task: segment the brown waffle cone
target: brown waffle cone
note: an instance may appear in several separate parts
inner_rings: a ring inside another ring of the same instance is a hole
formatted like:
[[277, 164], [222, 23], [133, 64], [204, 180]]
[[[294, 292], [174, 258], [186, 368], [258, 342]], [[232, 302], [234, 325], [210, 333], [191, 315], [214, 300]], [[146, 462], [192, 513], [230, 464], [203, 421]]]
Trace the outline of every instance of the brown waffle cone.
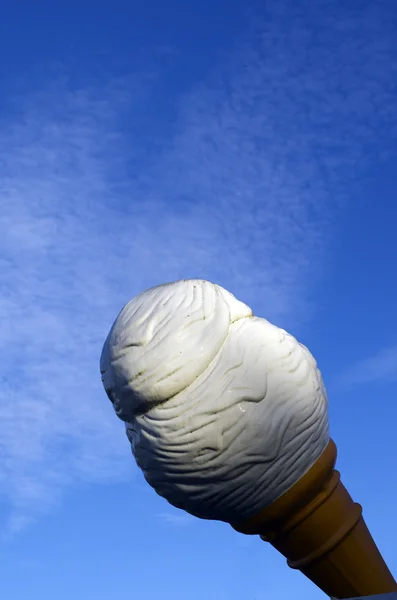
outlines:
[[393, 592], [397, 591], [397, 584], [382, 557], [363, 519], [361, 506], [354, 502], [340, 480], [340, 473], [334, 469], [337, 453], [335, 443], [331, 440], [321, 456], [312, 467], [295, 485], [276, 501], [249, 520], [233, 526], [239, 532], [250, 534], [259, 534], [264, 541], [268, 541], [287, 558], [287, 563], [291, 568], [298, 569], [329, 596], [342, 599]]

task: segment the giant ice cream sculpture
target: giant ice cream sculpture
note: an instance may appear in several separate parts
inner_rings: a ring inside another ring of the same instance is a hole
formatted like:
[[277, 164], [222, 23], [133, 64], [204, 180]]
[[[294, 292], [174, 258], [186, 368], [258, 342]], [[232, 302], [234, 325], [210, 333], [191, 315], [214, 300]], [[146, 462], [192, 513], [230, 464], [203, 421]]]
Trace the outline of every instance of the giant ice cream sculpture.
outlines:
[[336, 598], [344, 598], [397, 591], [396, 582], [384, 562], [362, 518], [360, 505], [353, 502], [335, 470], [336, 448], [329, 436], [326, 393], [320, 372], [311, 353], [293, 337], [264, 319], [253, 316], [251, 309], [223, 288], [207, 281], [191, 279], [158, 286], [141, 293], [127, 304], [116, 319], [105, 342], [101, 358], [101, 371], [103, 384], [119, 418], [124, 421], [134, 456], [148, 483], [173, 505], [201, 518], [225, 521], [241, 532], [260, 535], [286, 557], [290, 567], [299, 569], [327, 594]]

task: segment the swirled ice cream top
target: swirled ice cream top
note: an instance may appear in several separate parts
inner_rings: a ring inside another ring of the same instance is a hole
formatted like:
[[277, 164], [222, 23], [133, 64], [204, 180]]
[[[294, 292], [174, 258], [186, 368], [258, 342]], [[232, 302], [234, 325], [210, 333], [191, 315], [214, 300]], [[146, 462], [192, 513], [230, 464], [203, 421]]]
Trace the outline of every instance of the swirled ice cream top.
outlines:
[[251, 516], [283, 494], [313, 465], [328, 443], [327, 399], [320, 372], [310, 352], [293, 337], [264, 319], [254, 317], [250, 308], [221, 287], [204, 280], [183, 280], [152, 288], [135, 297], [121, 311], [107, 337], [101, 356], [101, 370], [103, 385], [119, 417], [125, 422], [134, 455], [148, 482], [172, 504], [200, 517], [235, 522]]

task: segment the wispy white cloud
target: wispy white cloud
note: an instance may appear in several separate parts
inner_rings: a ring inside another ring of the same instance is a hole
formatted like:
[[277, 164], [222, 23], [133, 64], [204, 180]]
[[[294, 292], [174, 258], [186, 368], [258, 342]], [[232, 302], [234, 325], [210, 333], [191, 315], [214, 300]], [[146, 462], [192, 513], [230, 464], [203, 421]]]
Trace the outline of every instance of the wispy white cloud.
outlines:
[[302, 13], [292, 10], [287, 26], [282, 12], [274, 8], [268, 20], [240, 42], [229, 64], [216, 67], [210, 77], [176, 99], [180, 113], [172, 129], [149, 107], [156, 92], [156, 76], [140, 77], [78, 89], [62, 78], [13, 100], [13, 109], [0, 123], [1, 236], [0, 241], [1, 317], [0, 487], [10, 507], [9, 528], [16, 531], [60, 499], [65, 488], [85, 482], [105, 482], [128, 477], [131, 462], [128, 447], [99, 383], [98, 362], [102, 342], [117, 312], [130, 297], [152, 284], [188, 277], [204, 277], [229, 288], [261, 314], [282, 324], [301, 317], [324, 263], [330, 229], [351, 184], [372, 157], [384, 151], [385, 142], [396, 130], [393, 60], [388, 62], [396, 48], [386, 30], [379, 36], [377, 15], [368, 21], [357, 14], [342, 25], [337, 21], [310, 27]]
[[336, 378], [335, 383], [338, 389], [348, 390], [361, 385], [376, 383], [389, 383], [397, 379], [397, 346], [392, 346], [382, 350], [373, 356], [360, 360]]
[[172, 512], [164, 512], [158, 514], [157, 517], [160, 521], [167, 525], [178, 527], [184, 527], [193, 524], [195, 520], [195, 518], [188, 514], [182, 512], [179, 514]]

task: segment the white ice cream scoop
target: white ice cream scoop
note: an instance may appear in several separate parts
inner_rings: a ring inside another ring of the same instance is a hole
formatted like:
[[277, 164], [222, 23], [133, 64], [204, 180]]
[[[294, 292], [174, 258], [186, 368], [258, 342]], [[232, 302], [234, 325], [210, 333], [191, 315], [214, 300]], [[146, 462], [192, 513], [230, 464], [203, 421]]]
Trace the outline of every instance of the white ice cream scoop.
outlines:
[[312, 354], [292, 336], [264, 319], [253, 316], [251, 309], [221, 287], [204, 280], [183, 280], [147, 290], [130, 301], [119, 314], [104, 344], [100, 363], [103, 385], [119, 417], [124, 421], [135, 458], [149, 484], [173, 505], [201, 518], [235, 522], [249, 518], [284, 494], [308, 471], [324, 451], [329, 441], [326, 394], [320, 373]]

